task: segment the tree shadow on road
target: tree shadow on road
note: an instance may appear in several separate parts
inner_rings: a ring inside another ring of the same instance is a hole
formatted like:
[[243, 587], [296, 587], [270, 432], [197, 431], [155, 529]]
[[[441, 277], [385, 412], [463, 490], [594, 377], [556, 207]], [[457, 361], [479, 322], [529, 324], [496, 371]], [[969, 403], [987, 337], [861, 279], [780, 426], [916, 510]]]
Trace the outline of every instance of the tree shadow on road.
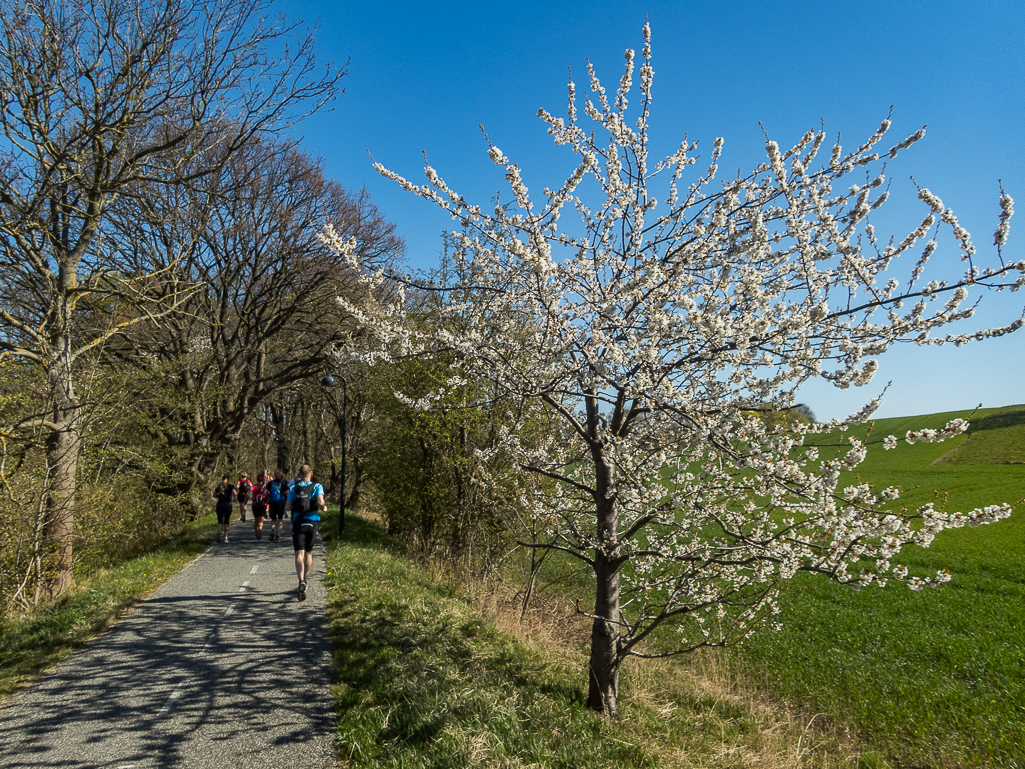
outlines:
[[[223, 749], [221, 765], [231, 765], [230, 757], [251, 742], [253, 752], [269, 745], [297, 745], [326, 737], [329, 745], [335, 718], [330, 697], [308, 695], [310, 687], [330, 687], [330, 654], [323, 612], [296, 602], [287, 568], [279, 590], [236, 589], [188, 595], [156, 594], [103, 636], [91, 642], [8, 705], [0, 722], [0, 766], [15, 767], [126, 765], [178, 767], [196, 764]], [[241, 542], [232, 553], [214, 550], [202, 561], [215, 571], [222, 559], [249, 545]], [[286, 765], [255, 762], [246, 765]]]

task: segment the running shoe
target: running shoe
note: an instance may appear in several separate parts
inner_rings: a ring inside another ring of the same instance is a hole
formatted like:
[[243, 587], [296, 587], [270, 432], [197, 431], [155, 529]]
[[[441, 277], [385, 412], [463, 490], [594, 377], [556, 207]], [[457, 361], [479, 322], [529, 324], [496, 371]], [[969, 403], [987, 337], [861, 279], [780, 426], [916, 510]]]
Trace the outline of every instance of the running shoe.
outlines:
[[304, 581], [300, 581], [298, 589], [298, 601], [302, 602], [306, 600], [307, 583]]
[[256, 538], [258, 541], [262, 540], [262, 532], [258, 530], [256, 533]]

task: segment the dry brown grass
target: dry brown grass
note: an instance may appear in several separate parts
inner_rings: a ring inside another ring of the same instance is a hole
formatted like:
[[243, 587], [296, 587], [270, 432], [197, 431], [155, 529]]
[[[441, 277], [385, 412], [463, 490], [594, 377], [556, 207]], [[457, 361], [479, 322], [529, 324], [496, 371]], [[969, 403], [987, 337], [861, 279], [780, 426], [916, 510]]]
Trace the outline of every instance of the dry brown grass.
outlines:
[[[755, 767], [767, 769], [884, 769], [887, 765], [879, 754], [858, 743], [854, 735], [825, 716], [773, 698], [740, 677], [721, 650], [706, 650], [676, 658], [653, 660], [628, 659], [621, 676], [621, 720], [614, 733], [602, 738], [644, 742], [649, 751], [663, 757], [664, 765], [698, 769], [730, 767]], [[436, 560], [423, 564], [440, 581], [459, 584], [460, 596], [472, 605], [482, 619], [494, 619], [502, 631], [530, 649], [541, 667], [550, 662], [578, 672], [582, 689], [585, 685], [590, 621], [561, 596], [558, 584], [536, 592], [525, 609], [522, 602], [526, 575], [505, 564], [503, 569], [481, 574], [467, 570], [456, 573], [452, 561]], [[667, 734], [667, 724], [684, 725], [688, 736], [679, 739]], [[364, 505], [360, 515], [385, 523], [370, 505]]]
[[[682, 715], [692, 722], [695, 733], [701, 735], [701, 747], [695, 751], [693, 743], [663, 754], [667, 765], [703, 769], [707, 767], [757, 767], [767, 769], [881, 769], [887, 765], [880, 755], [859, 744], [850, 731], [821, 715], [769, 697], [741, 678], [726, 662], [722, 650], [704, 650], [678, 658], [649, 660], [629, 659], [622, 670], [621, 689], [624, 722], [635, 721], [639, 728], [633, 732], [628, 722], [625, 727], [636, 739], [659, 740], [659, 736], [643, 724]], [[579, 668], [582, 685], [585, 678], [590, 621], [569, 604], [548, 594], [537, 595], [524, 612], [519, 592], [495, 579], [484, 581], [461, 574], [461, 593], [483, 617], [495, 617], [501, 630], [531, 648], [540, 658]]]

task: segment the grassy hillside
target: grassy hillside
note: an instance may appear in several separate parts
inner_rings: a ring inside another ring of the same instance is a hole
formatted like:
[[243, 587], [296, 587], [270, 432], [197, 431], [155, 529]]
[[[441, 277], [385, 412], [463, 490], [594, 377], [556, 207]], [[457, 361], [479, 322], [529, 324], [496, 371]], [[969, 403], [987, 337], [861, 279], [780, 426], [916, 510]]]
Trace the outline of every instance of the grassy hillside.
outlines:
[[[928, 502], [949, 511], [1008, 501], [1017, 507], [1012, 518], [989, 526], [945, 532], [928, 549], [906, 550], [901, 560], [915, 572], [953, 571], [953, 581], [937, 589], [914, 593], [901, 585], [857, 591], [814, 578], [795, 580], [785, 599], [784, 632], [758, 634], [730, 657], [731, 672], [747, 686], [772, 693], [772, 724], [756, 724], [758, 709], [704, 694], [702, 679], [688, 677], [687, 670], [706, 670], [708, 656], [635, 667], [623, 677], [623, 723], [609, 724], [582, 710], [584, 646], [532, 645], [505, 636], [446, 588], [414, 567], [363, 523], [331, 557], [329, 611], [336, 644], [336, 682], [340, 705], [339, 740], [343, 762], [352, 766], [776, 766], [1025, 767], [1025, 464], [1017, 464], [1025, 443], [1025, 407], [878, 421], [852, 432], [873, 441], [970, 416], [971, 432], [945, 444], [901, 444], [892, 451], [873, 450], [858, 471], [845, 480], [903, 487], [902, 505], [913, 508]], [[847, 731], [877, 753], [838, 748], [808, 754], [802, 746]], [[765, 737], [785, 723], [798, 725], [790, 740], [767, 748]]]
[[920, 574], [949, 568], [953, 581], [937, 589], [914, 593], [900, 585], [857, 591], [812, 578], [796, 580], [785, 600], [783, 632], [757, 635], [735, 655], [735, 662], [755, 680], [817, 712], [853, 727], [875, 744], [883, 746], [897, 764], [909, 766], [1025, 767], [1025, 504], [1025, 405], [1006, 408], [877, 421], [853, 433], [873, 440], [925, 427], [938, 428], [954, 417], [971, 418], [969, 433], [943, 444], [901, 444], [892, 451], [871, 451], [865, 463], [848, 479], [905, 489], [899, 504], [911, 508], [930, 502], [947, 511], [966, 510], [1003, 501], [1016, 506], [1012, 518], [988, 526], [943, 532], [928, 549], [910, 548], [898, 559]]
[[997, 409], [985, 410], [972, 419], [972, 426], [966, 438], [952, 451], [939, 461], [944, 464], [973, 465], [992, 465], [1025, 464], [1025, 406], [1018, 405]]
[[335, 658], [334, 684], [339, 710], [337, 732], [340, 767], [427, 769], [478, 767], [513, 767], [641, 769], [707, 769], [756, 766], [765, 769], [867, 769], [881, 766], [877, 753], [859, 751], [850, 741], [808, 731], [803, 720], [787, 710], [734, 694], [726, 681], [694, 676], [671, 661], [649, 661], [628, 667], [621, 684], [621, 720], [611, 722], [584, 708], [587, 655], [582, 633], [567, 631], [576, 622], [570, 613], [547, 621], [533, 633], [519, 623], [519, 614], [482, 592], [473, 601], [445, 576], [416, 564], [373, 521], [349, 514], [344, 540], [328, 539], [328, 614]]

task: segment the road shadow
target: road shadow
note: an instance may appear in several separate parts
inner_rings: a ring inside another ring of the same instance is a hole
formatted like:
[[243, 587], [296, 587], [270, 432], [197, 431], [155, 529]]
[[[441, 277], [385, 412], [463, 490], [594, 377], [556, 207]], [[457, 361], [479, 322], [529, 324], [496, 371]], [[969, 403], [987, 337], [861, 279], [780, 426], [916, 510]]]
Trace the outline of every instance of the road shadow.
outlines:
[[[273, 746], [295, 746], [330, 737], [335, 723], [334, 704], [329, 693], [331, 661], [324, 610], [297, 603], [287, 571], [268, 591], [253, 587], [228, 592], [210, 589], [204, 593], [201, 575], [191, 574], [201, 588], [192, 595], [177, 595], [165, 588], [100, 637], [90, 642], [27, 691], [12, 699], [0, 714], [0, 766], [14, 768], [112, 766], [180, 767], [204, 765], [234, 766], [229, 756]], [[243, 545], [232, 552], [214, 550], [194, 565], [217, 571], [220, 561], [249, 551]], [[247, 766], [290, 766], [287, 756], [278, 763], [245, 762]], [[210, 757], [222, 751], [224, 756], [211, 764]]]

